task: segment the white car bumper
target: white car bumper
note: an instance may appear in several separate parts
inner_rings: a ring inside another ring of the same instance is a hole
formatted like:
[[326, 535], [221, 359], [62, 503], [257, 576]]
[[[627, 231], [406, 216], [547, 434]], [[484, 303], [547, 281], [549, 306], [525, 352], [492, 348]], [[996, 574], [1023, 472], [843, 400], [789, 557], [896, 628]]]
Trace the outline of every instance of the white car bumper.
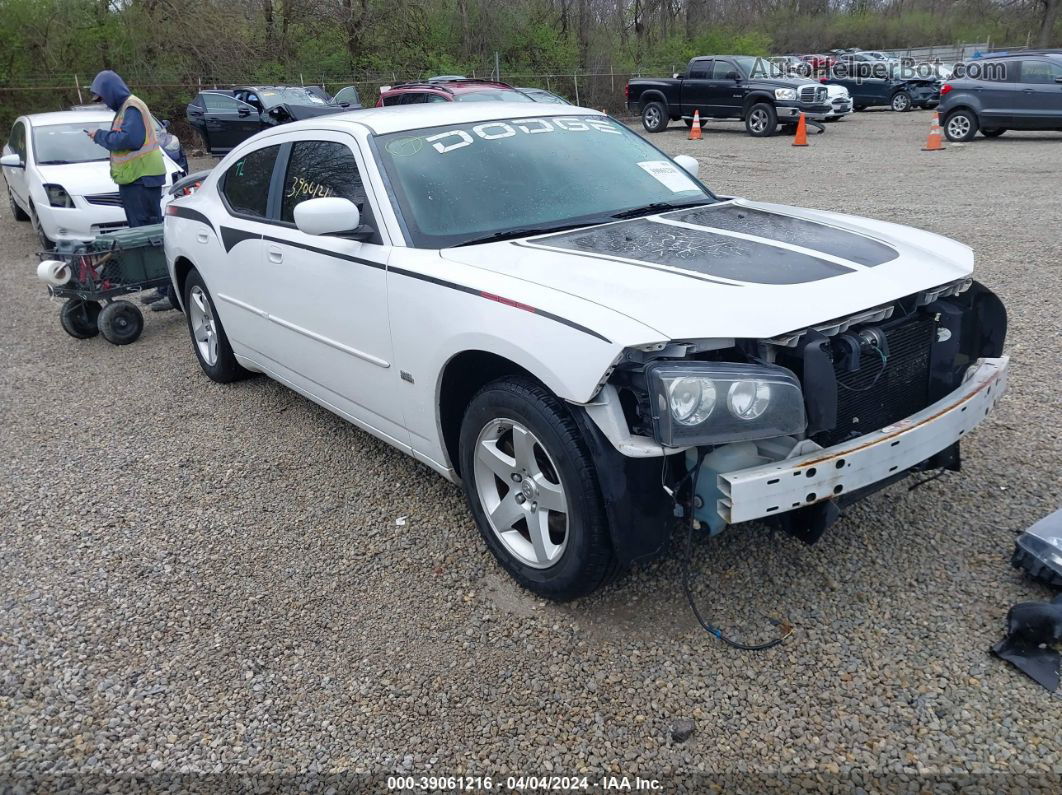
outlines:
[[90, 203], [84, 196], [73, 196], [74, 208], [68, 208], [37, 205], [37, 211], [41, 226], [48, 238], [54, 241], [90, 241], [100, 234], [128, 226], [124, 208], [120, 205]]
[[723, 496], [717, 503], [718, 512], [726, 522], [732, 524], [760, 518], [806, 506], [869, 486], [910, 468], [955, 443], [982, 421], [1005, 391], [1009, 357], [980, 359], [968, 372], [966, 379], [959, 388], [925, 409], [899, 422], [845, 443], [795, 458], [720, 474], [717, 485]]

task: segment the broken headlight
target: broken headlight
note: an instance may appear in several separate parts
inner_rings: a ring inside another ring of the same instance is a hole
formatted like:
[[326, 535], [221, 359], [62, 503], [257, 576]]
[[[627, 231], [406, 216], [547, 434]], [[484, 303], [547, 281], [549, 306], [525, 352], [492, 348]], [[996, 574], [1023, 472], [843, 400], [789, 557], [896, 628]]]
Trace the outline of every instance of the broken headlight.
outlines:
[[806, 427], [803, 396], [798, 380], [789, 370], [776, 366], [697, 362], [657, 362], [646, 367], [655, 437], [662, 445], [675, 447], [714, 444], [766, 438], [801, 433]]
[[57, 184], [45, 184], [43, 187], [49, 200], [49, 204], [54, 207], [71, 208], [75, 206], [70, 196], [62, 186]]

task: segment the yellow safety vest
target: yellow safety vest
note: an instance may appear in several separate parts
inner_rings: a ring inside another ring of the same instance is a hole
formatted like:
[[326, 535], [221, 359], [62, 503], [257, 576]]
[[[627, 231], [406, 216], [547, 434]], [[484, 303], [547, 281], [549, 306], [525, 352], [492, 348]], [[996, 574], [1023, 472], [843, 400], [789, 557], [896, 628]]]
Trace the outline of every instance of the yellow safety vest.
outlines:
[[140, 112], [146, 133], [143, 145], [138, 150], [122, 150], [110, 152], [110, 170], [112, 179], [119, 185], [129, 184], [145, 176], [160, 176], [166, 173], [162, 150], [157, 138], [151, 114], [146, 105], [137, 97], [130, 95], [118, 110], [112, 124], [112, 131], [121, 129], [126, 110], [131, 107]]

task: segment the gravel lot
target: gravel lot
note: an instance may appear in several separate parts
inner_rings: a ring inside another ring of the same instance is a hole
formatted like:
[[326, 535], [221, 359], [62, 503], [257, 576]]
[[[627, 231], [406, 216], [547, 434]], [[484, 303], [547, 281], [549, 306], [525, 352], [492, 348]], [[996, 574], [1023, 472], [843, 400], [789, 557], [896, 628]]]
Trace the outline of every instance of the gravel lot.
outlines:
[[[921, 152], [931, 115], [872, 112], [852, 116], [798, 150], [784, 138], [752, 139], [735, 123], [709, 123], [699, 143], [678, 126], [651, 139], [670, 152], [697, 155], [706, 181], [721, 193], [849, 212], [925, 227], [971, 244], [978, 254], [978, 277], [1001, 295], [1010, 310], [1011, 393], [964, 446], [965, 468], [908, 493], [909, 480], [856, 505], [814, 548], [751, 524], [696, 547], [701, 604], [736, 636], [761, 640], [775, 631], [766, 618], [787, 619], [796, 629], [782, 647], [761, 654], [733, 651], [698, 628], [681, 593], [679, 554], [621, 580], [593, 597], [563, 606], [542, 603], [513, 586], [487, 554], [456, 486], [265, 378], [221, 387], [201, 375], [179, 313], [149, 313], [142, 340], [124, 348], [66, 337], [34, 271], [34, 240], [29, 225], [0, 217], [2, 476], [0, 480], [0, 788], [47, 775], [225, 773], [233, 777], [185, 779], [208, 790], [258, 774], [562, 774], [662, 776], [667, 790], [749, 784], [743, 774], [830, 788], [896, 789], [904, 778], [952, 776], [986, 792], [1008, 787], [1054, 789], [1062, 772], [1062, 712], [1051, 695], [987, 653], [1012, 602], [1051, 596], [1008, 566], [1015, 533], [1062, 504], [1059, 384], [1062, 380], [1060, 245], [1062, 134], [1009, 134], [936, 153]], [[677, 744], [670, 729], [679, 718], [696, 722], [692, 738]]]

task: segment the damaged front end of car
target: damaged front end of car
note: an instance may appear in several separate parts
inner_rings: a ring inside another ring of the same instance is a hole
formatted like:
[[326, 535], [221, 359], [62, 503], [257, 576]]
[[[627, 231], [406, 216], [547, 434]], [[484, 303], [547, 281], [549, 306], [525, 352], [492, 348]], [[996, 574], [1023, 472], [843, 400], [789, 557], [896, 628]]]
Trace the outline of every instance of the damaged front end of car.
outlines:
[[[678, 341], [626, 349], [587, 411], [597, 431], [631, 462], [654, 462], [655, 494], [652, 499], [659, 514], [670, 490], [680, 515], [688, 511], [713, 536], [731, 524], [757, 519], [769, 520], [811, 544], [840, 516], [841, 507], [917, 470], [958, 469], [960, 438], [985, 417], [1005, 388], [1007, 359], [1001, 356], [1008, 322], [1002, 302], [983, 285], [965, 278], [842, 318], [767, 339]], [[654, 545], [646, 539], [643, 553]]]

